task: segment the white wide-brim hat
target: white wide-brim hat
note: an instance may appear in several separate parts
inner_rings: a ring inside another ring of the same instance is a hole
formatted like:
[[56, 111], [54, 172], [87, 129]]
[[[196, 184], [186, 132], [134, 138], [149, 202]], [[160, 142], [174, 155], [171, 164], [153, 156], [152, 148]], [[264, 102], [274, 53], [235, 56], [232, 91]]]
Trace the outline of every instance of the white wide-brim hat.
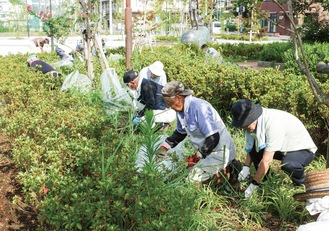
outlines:
[[154, 63], [149, 66], [149, 69], [154, 75], [159, 76], [164, 76], [165, 74], [164, 69], [163, 71], [164, 66], [162, 62], [158, 61], [155, 61]]

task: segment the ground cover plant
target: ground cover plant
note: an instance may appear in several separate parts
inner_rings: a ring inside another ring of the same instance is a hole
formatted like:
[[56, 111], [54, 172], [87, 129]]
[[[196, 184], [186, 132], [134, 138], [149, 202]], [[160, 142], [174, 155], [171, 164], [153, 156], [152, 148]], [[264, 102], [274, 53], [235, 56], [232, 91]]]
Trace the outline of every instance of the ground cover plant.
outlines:
[[[156, 171], [156, 165], [149, 165], [140, 172], [136, 170], [135, 159], [141, 143], [149, 142], [148, 154], [153, 155], [156, 147], [152, 146], [160, 134], [169, 133], [173, 130], [173, 126], [164, 131], [154, 132], [149, 124], [137, 131], [130, 124], [132, 112], [124, 112], [113, 115], [106, 114], [100, 96], [98, 78], [96, 78], [94, 91], [85, 95], [73, 91], [63, 92], [59, 90], [63, 79], [53, 79], [28, 69], [25, 62], [28, 55], [19, 54], [0, 58], [1, 79], [0, 94], [0, 116], [1, 133], [5, 133], [12, 142], [12, 157], [20, 172], [18, 179], [23, 188], [24, 202], [35, 208], [38, 214], [38, 230], [295, 230], [298, 225], [310, 221], [302, 204], [293, 200], [292, 195], [304, 189], [294, 187], [287, 176], [279, 170], [279, 166], [274, 164], [271, 177], [262, 186], [256, 195], [247, 200], [243, 198], [242, 190], [249, 185], [245, 182], [239, 186], [232, 187], [225, 183], [221, 185], [210, 184], [198, 188], [185, 181], [186, 168], [182, 166], [176, 173]], [[258, 71], [241, 68], [235, 64], [217, 64], [205, 60], [198, 47], [179, 44], [171, 47], [163, 46], [150, 49], [143, 49], [142, 53], [134, 53], [132, 62], [134, 69], [138, 70], [156, 60], [161, 60], [164, 64], [169, 80], [179, 80], [194, 91], [196, 96], [206, 99], [219, 111], [234, 138], [240, 160], [244, 159], [244, 140], [242, 131], [230, 127], [229, 108], [236, 99], [248, 97], [267, 106], [287, 110], [300, 117], [312, 132], [324, 129], [321, 122], [328, 112], [314, 101], [305, 79], [297, 74], [268, 69]], [[318, 156], [306, 170], [325, 169], [325, 161], [320, 152]], [[121, 77], [125, 70], [123, 60], [111, 64]], [[41, 54], [40, 58], [49, 62], [55, 62], [55, 54]], [[100, 74], [100, 67], [94, 61], [96, 73]], [[314, 140], [321, 144], [321, 140]]]

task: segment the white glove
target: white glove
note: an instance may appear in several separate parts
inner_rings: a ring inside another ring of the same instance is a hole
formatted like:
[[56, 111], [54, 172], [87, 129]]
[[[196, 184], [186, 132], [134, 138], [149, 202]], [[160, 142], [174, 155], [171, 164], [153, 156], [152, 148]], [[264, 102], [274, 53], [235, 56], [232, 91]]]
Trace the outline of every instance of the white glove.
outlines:
[[245, 191], [245, 198], [249, 198], [255, 190], [259, 187], [258, 185], [254, 185], [252, 182]]
[[249, 174], [250, 168], [247, 166], [243, 166], [243, 168], [240, 172], [238, 177], [238, 181], [242, 181], [246, 179]]

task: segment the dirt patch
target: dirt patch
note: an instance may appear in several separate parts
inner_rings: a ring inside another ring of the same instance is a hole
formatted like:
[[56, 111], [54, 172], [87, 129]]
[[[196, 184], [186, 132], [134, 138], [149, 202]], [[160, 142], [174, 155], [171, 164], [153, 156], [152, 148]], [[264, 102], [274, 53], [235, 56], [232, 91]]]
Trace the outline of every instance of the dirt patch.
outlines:
[[262, 67], [258, 66], [258, 61], [246, 61], [244, 62], [240, 62], [237, 64], [241, 67], [251, 68], [257, 70], [259, 70], [265, 67]]
[[11, 146], [9, 137], [4, 134], [0, 134], [0, 230], [5, 231], [22, 230], [29, 231], [36, 230], [37, 226], [37, 215], [34, 209], [27, 205], [23, 203], [22, 196], [21, 186], [16, 178], [19, 171], [15, 166], [11, 158], [11, 152], [12, 148]]

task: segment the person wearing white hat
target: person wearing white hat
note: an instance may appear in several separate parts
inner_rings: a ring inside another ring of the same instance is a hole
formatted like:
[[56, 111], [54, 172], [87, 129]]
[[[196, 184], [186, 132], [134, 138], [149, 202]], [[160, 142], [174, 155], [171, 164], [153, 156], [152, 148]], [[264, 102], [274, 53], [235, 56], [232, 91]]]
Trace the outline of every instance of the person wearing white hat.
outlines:
[[140, 71], [139, 75], [141, 78], [145, 78], [153, 81], [163, 86], [167, 83], [167, 77], [165, 72], [163, 63], [159, 61], [156, 61], [147, 67], [145, 67]]
[[306, 174], [305, 179], [305, 185], [306, 191], [302, 193], [298, 193], [294, 195], [294, 198], [299, 201], [303, 201], [306, 202], [306, 208], [310, 215], [317, 221], [302, 225], [298, 227], [297, 231], [314, 231], [327, 230], [329, 226], [329, 169], [324, 170], [313, 171]]

